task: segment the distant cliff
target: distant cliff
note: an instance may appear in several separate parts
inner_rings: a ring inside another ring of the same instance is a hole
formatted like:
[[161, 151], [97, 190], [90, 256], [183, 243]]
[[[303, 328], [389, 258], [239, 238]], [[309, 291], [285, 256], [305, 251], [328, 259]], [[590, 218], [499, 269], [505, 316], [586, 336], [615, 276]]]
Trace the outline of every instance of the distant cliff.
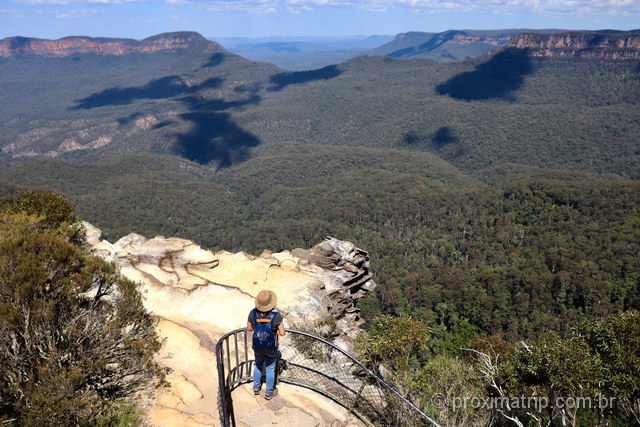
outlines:
[[526, 33], [514, 36], [506, 47], [510, 47], [529, 50], [530, 55], [539, 57], [599, 58], [614, 60], [640, 60], [640, 33], [628, 33], [608, 34], [584, 32], [568, 32], [552, 34]]
[[524, 30], [497, 30], [487, 31], [465, 30], [452, 30], [439, 33], [409, 32], [399, 34], [390, 42], [369, 52], [399, 58], [412, 58], [416, 57], [433, 59], [439, 61], [446, 61], [466, 59], [478, 56], [505, 45], [510, 41], [513, 36]]
[[0, 57], [36, 56], [53, 57], [62, 57], [78, 54], [121, 55], [136, 53], [146, 53], [171, 50], [179, 50], [200, 47], [212, 52], [225, 51], [218, 43], [209, 41], [199, 34], [194, 32], [175, 32], [161, 34], [139, 41], [131, 39], [103, 38], [95, 38], [79, 36], [66, 37], [58, 40], [50, 40], [20, 37], [11, 37], [0, 40]]

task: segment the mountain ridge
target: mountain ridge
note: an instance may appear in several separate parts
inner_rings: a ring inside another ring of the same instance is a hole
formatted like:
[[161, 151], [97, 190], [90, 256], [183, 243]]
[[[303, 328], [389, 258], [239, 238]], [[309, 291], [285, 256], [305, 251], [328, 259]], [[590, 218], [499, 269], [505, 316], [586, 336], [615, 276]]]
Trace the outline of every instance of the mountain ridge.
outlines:
[[536, 167], [620, 174], [632, 178], [638, 177], [637, 116], [639, 73], [634, 61], [580, 60], [569, 58], [540, 58], [527, 54], [526, 49], [508, 48], [470, 60], [442, 63], [420, 58], [393, 58], [377, 55], [361, 56], [341, 64], [309, 72], [286, 72], [270, 64], [252, 62], [231, 53], [204, 53], [199, 49], [166, 51], [128, 56], [87, 55], [58, 58], [28, 56], [0, 60], [0, 109], [4, 132], [0, 141], [0, 160], [8, 165], [31, 157], [46, 156], [90, 160], [116, 153], [149, 152], [180, 155], [203, 164], [224, 167], [247, 159], [253, 147], [280, 142], [396, 148], [413, 151], [429, 151], [468, 173], [505, 162], [525, 163]]
[[501, 30], [449, 30], [441, 32], [426, 32], [412, 31], [398, 34], [392, 41], [369, 52], [373, 54], [380, 54], [397, 58], [427, 58], [443, 62], [455, 60], [468, 59], [475, 57], [506, 45], [514, 35], [524, 32], [554, 32], [563, 30], [550, 29], [542, 30], [520, 29], [505, 29]]
[[135, 53], [146, 53], [171, 50], [182, 50], [200, 46], [205, 50], [211, 52], [227, 52], [220, 44], [208, 40], [198, 33], [186, 31], [182, 32], [172, 32], [159, 34], [140, 40], [124, 38], [112, 38], [80, 36], [69, 36], [54, 40], [15, 36], [0, 40], [0, 57], [36, 56], [51, 57], [62, 57], [80, 54], [115, 55], [123, 55]]
[[[370, 51], [371, 54], [380, 54], [396, 58], [427, 58], [442, 62], [457, 60], [470, 59], [503, 47], [530, 48], [535, 56], [551, 56], [549, 52], [542, 52], [539, 44], [544, 40], [548, 50], [551, 46], [558, 50], [558, 44], [563, 45], [559, 38], [564, 37], [565, 45], [590, 47], [594, 40], [606, 40], [607, 46], [602, 46], [597, 49], [619, 49], [617, 42], [621, 39], [627, 40], [626, 45], [636, 46], [635, 37], [639, 35], [637, 30], [622, 31], [618, 30], [574, 31], [558, 29], [505, 29], [503, 30], [449, 30], [437, 33], [412, 31], [398, 34], [392, 41]], [[619, 59], [620, 54], [610, 54], [606, 56], [593, 55], [589, 57], [605, 57], [611, 59]], [[556, 56], [577, 56], [568, 52], [563, 54], [555, 53]], [[590, 56], [578, 54], [578, 58]], [[627, 59], [638, 59], [633, 56]]]

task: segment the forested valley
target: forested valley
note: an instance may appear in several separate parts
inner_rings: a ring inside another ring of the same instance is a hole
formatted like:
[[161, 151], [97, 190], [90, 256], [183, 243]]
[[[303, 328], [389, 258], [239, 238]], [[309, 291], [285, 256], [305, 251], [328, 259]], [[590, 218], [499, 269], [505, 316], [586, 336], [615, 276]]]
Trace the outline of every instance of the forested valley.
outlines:
[[[168, 53], [114, 59], [112, 72], [99, 57], [0, 60], [0, 66], [10, 77], [1, 82], [10, 94], [26, 93], [14, 106], [4, 97], [0, 194], [5, 200], [0, 219], [17, 232], [32, 236], [40, 227], [15, 197], [26, 192], [54, 191], [65, 196], [81, 218], [101, 228], [111, 242], [129, 233], [184, 237], [213, 250], [260, 252], [312, 247], [328, 235], [352, 242], [369, 252], [378, 289], [358, 303], [367, 324], [356, 348], [373, 370], [386, 363], [389, 378], [446, 425], [507, 425], [515, 419], [527, 425], [565, 422], [574, 425], [629, 425], [640, 422], [640, 182], [640, 66], [635, 62], [530, 57], [527, 52], [504, 49], [471, 60], [442, 64], [427, 60], [366, 56], [314, 71], [286, 72], [268, 64], [253, 63], [223, 51], [211, 55], [195, 48], [174, 58]], [[437, 394], [462, 399], [514, 396], [616, 398], [616, 405], [584, 408], [556, 407], [529, 414], [523, 409], [438, 406], [431, 398]], [[45, 227], [44, 236], [60, 245], [73, 244], [66, 228], [58, 230]], [[50, 59], [49, 82], [38, 71]], [[14, 246], [16, 236], [8, 232], [1, 237]], [[32, 79], [40, 94], [24, 89]], [[0, 305], [0, 317], [15, 318]], [[145, 336], [147, 346], [156, 345], [153, 336]], [[78, 97], [78, 76], [82, 77], [82, 96]]]

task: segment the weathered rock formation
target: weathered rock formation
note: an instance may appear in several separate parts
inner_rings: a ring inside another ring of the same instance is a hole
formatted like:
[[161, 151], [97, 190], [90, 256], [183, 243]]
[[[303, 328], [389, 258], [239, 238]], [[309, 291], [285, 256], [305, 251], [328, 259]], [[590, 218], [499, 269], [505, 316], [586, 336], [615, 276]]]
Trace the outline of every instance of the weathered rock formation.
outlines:
[[342, 241], [329, 237], [325, 241], [308, 250], [302, 249], [293, 249], [292, 256], [299, 258], [298, 265], [300, 269], [314, 274], [323, 285], [323, 291], [329, 298], [329, 304], [328, 308], [332, 317], [341, 325], [339, 329], [350, 336], [363, 322], [359, 310], [355, 305], [355, 301], [374, 289], [375, 285], [372, 279], [373, 275], [369, 269], [369, 258], [367, 252], [355, 247], [352, 243]]
[[612, 60], [640, 60], [640, 33], [605, 34], [586, 32], [569, 32], [550, 34], [527, 33], [514, 36], [507, 46], [512, 48], [527, 49], [530, 55], [539, 57], [598, 58]]
[[208, 52], [221, 52], [225, 50], [219, 44], [207, 40], [199, 34], [194, 32], [177, 32], [157, 35], [140, 41], [129, 39], [95, 38], [78, 36], [67, 37], [57, 40], [50, 40], [21, 37], [11, 37], [0, 40], [0, 57], [34, 56], [61, 57], [79, 54], [118, 55], [137, 53], [147, 53], [172, 50], [181, 50], [201, 46]]
[[[255, 296], [263, 289], [273, 290], [278, 296], [278, 310], [284, 314], [286, 327], [309, 326], [336, 319], [336, 344], [350, 351], [353, 337], [362, 321], [354, 302], [375, 287], [370, 271], [367, 253], [350, 243], [331, 238], [308, 250], [298, 249], [276, 253], [266, 251], [259, 257], [243, 253], [211, 252], [186, 239], [157, 237], [149, 240], [139, 234], [130, 234], [112, 244], [100, 238], [101, 231], [87, 223], [87, 241], [93, 253], [117, 264], [124, 275], [143, 284], [144, 305], [159, 318], [158, 331], [165, 341], [158, 360], [172, 370], [168, 380], [172, 386], [157, 391], [150, 422], [155, 425], [217, 425], [217, 381], [215, 369], [215, 343], [226, 332], [246, 326], [248, 311], [253, 308]], [[267, 403], [254, 397], [249, 385], [234, 392], [235, 405], [243, 410], [235, 415], [239, 425], [267, 425], [285, 421], [291, 425], [328, 425], [337, 420], [339, 425], [353, 423], [346, 411], [318, 394], [282, 384], [279, 397]]]

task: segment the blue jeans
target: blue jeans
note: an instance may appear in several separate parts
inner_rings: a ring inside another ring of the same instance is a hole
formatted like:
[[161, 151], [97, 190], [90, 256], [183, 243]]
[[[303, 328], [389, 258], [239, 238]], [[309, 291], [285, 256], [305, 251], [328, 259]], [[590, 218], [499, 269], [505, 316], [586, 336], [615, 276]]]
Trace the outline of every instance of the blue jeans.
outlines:
[[259, 355], [255, 355], [254, 374], [254, 388], [261, 388], [262, 382], [261, 378], [262, 376], [262, 370], [265, 369], [266, 373], [266, 393], [272, 393], [275, 387], [275, 376], [276, 360], [276, 356], [271, 357]]

